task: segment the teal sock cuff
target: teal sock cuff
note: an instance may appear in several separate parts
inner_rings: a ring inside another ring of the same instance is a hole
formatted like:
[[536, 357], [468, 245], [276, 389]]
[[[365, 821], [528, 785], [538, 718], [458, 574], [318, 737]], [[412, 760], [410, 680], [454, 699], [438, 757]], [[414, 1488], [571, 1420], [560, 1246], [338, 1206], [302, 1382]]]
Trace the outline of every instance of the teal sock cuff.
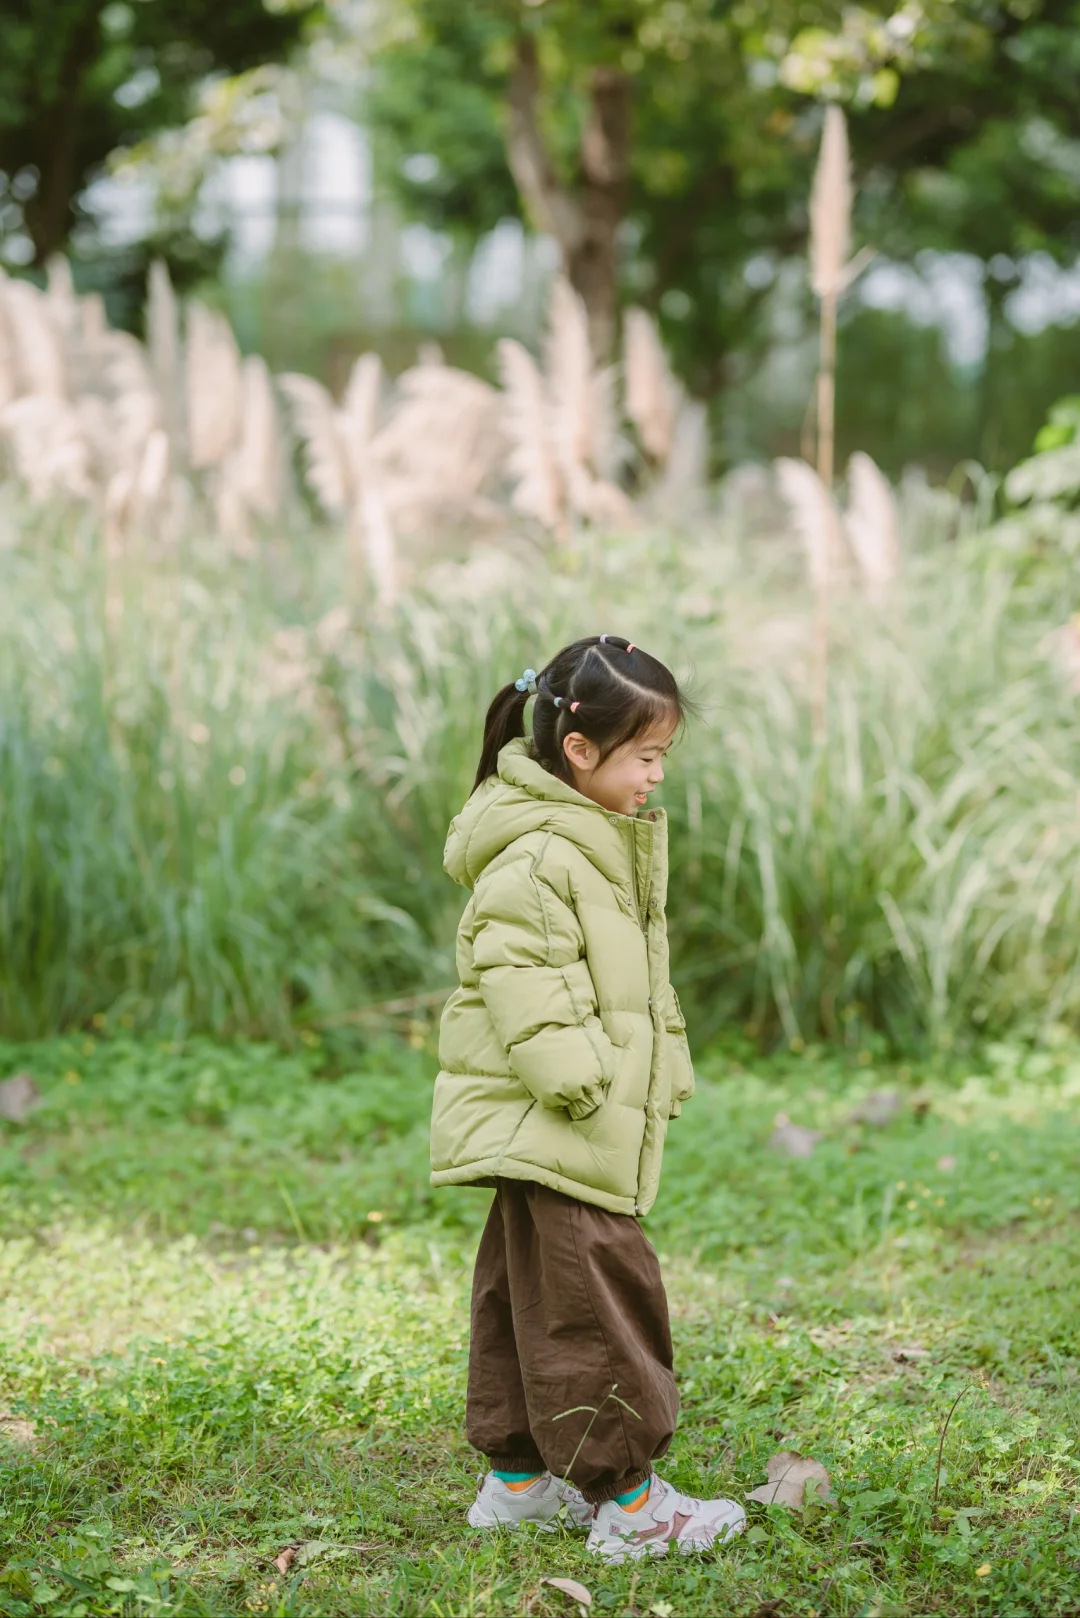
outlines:
[[651, 1477], [631, 1490], [618, 1494], [613, 1497], [616, 1504], [622, 1507], [629, 1505], [638, 1499], [650, 1489]]
[[542, 1471], [515, 1472], [498, 1470], [494, 1470], [492, 1475], [504, 1482], [525, 1482], [543, 1476]]

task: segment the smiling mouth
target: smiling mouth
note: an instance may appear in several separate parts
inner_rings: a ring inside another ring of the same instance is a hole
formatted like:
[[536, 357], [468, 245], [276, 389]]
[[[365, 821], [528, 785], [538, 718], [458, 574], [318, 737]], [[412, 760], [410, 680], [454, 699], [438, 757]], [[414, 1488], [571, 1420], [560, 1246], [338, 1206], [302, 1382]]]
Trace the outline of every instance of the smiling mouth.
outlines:
[[644, 792], [635, 793], [635, 801], [640, 805], [644, 805], [648, 800], [648, 793]]

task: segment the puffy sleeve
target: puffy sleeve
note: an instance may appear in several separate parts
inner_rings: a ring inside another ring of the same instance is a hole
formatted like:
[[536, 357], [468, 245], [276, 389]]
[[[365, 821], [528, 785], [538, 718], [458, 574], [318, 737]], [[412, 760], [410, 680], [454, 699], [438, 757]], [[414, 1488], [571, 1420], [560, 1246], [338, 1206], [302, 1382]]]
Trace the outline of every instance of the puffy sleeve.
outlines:
[[665, 1018], [665, 1033], [673, 1056], [670, 1116], [675, 1118], [681, 1111], [682, 1103], [691, 1098], [695, 1088], [695, 1078], [692, 1060], [685, 1030], [686, 1025], [676, 993], [669, 983], [668, 990], [668, 1007]]
[[499, 1040], [508, 1052], [510, 1068], [536, 1101], [548, 1108], [566, 1110], [572, 1119], [584, 1119], [598, 1108], [615, 1073], [616, 1052], [599, 1019], [597, 997], [585, 955], [583, 934], [576, 914], [535, 871], [531, 858], [521, 857], [486, 872], [474, 890], [473, 964], [479, 976], [479, 988]]

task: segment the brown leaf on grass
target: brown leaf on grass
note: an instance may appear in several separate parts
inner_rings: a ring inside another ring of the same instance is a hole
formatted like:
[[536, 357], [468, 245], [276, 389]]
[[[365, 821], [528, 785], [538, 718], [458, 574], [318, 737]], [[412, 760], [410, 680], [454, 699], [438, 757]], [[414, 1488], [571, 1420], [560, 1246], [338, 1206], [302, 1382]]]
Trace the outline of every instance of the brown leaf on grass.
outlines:
[[542, 1584], [558, 1590], [579, 1604], [583, 1611], [591, 1608], [593, 1599], [590, 1591], [582, 1584], [574, 1579], [557, 1577], [546, 1577], [541, 1580]]
[[809, 1498], [820, 1503], [831, 1502], [834, 1498], [828, 1473], [820, 1462], [795, 1452], [781, 1451], [771, 1456], [767, 1463], [767, 1483], [748, 1493], [747, 1500], [765, 1504], [779, 1504], [794, 1510], [802, 1510], [807, 1502], [807, 1485], [811, 1486]]
[[785, 1113], [779, 1113], [775, 1120], [776, 1126], [769, 1142], [770, 1147], [792, 1157], [805, 1158], [811, 1156], [816, 1145], [822, 1137], [821, 1132], [791, 1122]]
[[36, 1083], [28, 1073], [20, 1072], [0, 1083], [0, 1117], [10, 1122], [21, 1124], [31, 1112], [41, 1105], [43, 1099]]
[[283, 1576], [292, 1570], [304, 1567], [322, 1557], [337, 1560], [351, 1552], [355, 1553], [373, 1550], [373, 1546], [366, 1544], [345, 1545], [332, 1542], [312, 1539], [301, 1541], [285, 1547], [274, 1560], [274, 1565]]
[[902, 1098], [897, 1091], [877, 1091], [869, 1094], [849, 1113], [849, 1121], [865, 1123], [877, 1128], [883, 1128], [893, 1121], [902, 1111]]
[[896, 1348], [893, 1352], [893, 1359], [899, 1363], [912, 1363], [929, 1357], [930, 1351], [918, 1345], [907, 1345]]

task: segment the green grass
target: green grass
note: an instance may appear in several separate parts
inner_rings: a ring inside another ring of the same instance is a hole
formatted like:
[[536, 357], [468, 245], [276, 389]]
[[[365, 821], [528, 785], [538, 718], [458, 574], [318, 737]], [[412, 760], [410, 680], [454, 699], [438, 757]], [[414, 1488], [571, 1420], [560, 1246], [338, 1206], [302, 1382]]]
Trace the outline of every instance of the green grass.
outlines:
[[[590, 1560], [572, 1536], [483, 1538], [462, 1524], [479, 1464], [462, 1437], [469, 1259], [487, 1204], [483, 1192], [429, 1192], [425, 1169], [431, 1053], [387, 1042], [345, 1070], [315, 1041], [286, 1056], [268, 1046], [82, 1037], [0, 1049], [0, 1071], [32, 1070], [47, 1099], [38, 1113], [0, 1137], [0, 1613], [83, 1614], [569, 1614], [573, 1609], [541, 1579], [568, 1574], [590, 1587], [598, 1613], [649, 1614], [1074, 1616], [1080, 1609], [1080, 1176], [1080, 1052], [1072, 1045], [990, 1045], [975, 1063], [890, 1069], [818, 1049], [761, 1063], [747, 1051], [704, 1058], [699, 1097], [672, 1130], [660, 1202], [648, 1225], [668, 1276], [685, 1410], [665, 1474], [693, 1493], [744, 1492], [763, 1481], [771, 1452], [794, 1446], [827, 1464], [840, 1502], [805, 1519], [754, 1507], [751, 1532], [734, 1548], [703, 1558], [614, 1570]], [[824, 1132], [809, 1160], [781, 1158], [767, 1143], [778, 1111]], [[860, 1096], [887, 1085], [902, 1092], [903, 1111], [882, 1130], [849, 1120]], [[273, 1564], [282, 1547], [306, 1546], [286, 1577]], [[937, 1450], [949, 1406], [963, 1393], [946, 1435], [936, 1504]]]
[[651, 533], [584, 541], [580, 553], [449, 564], [423, 574], [389, 621], [350, 596], [343, 546], [329, 534], [281, 537], [244, 562], [213, 541], [106, 563], [97, 530], [47, 532], [40, 520], [9, 539], [0, 617], [0, 1030], [32, 1037], [127, 1015], [143, 1030], [292, 1040], [296, 1029], [345, 1027], [358, 1010], [430, 993], [453, 981], [453, 939], [461, 898], [440, 869], [446, 827], [470, 788], [486, 705], [499, 685], [573, 636], [614, 625], [692, 674], [705, 715], [676, 750], [664, 796], [673, 821], [670, 921], [676, 974], [695, 1033], [704, 1040], [741, 1026], [768, 1043], [824, 1037], [857, 1049], [875, 1037], [909, 1053], [1080, 1018], [1080, 708], [1039, 646], [1062, 618], [1071, 584], [1015, 559], [995, 568], [990, 546], [934, 538], [911, 550], [897, 598], [880, 617], [838, 584], [833, 607], [829, 731], [815, 747], [807, 704], [808, 595], [802, 563], [783, 542], [742, 539], [728, 524], [690, 538]]

